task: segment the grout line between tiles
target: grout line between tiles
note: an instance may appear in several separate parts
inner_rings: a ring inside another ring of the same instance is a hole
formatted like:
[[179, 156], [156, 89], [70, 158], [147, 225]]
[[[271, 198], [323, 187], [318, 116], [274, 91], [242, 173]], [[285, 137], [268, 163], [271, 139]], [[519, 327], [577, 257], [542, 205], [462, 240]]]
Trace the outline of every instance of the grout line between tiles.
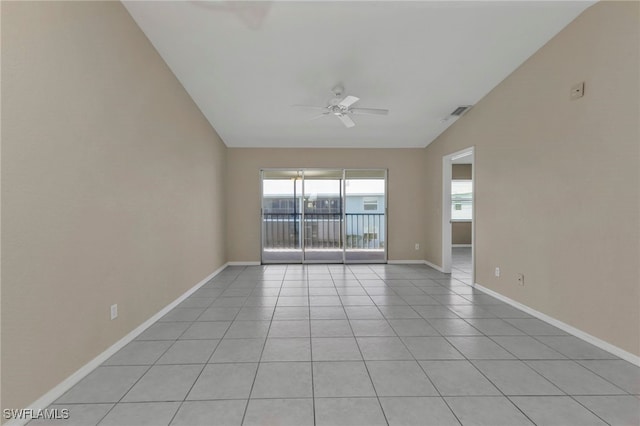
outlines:
[[[215, 352], [233, 323], [240, 311], [238, 311], [234, 317], [234, 320], [231, 320], [229, 326], [225, 331], [216, 344], [213, 350], [205, 363], [196, 378], [192, 383], [188, 390], [185, 394], [177, 409], [169, 422], [169, 426], [172, 423], [187, 399], [193, 388], [202, 375], [202, 374], [209, 363]], [[238, 274], [234, 280], [227, 284], [228, 285], [224, 288], [228, 288], [231, 284], [237, 280]], [[178, 338], [182, 336], [183, 332]], [[219, 296], [215, 298], [217, 300]], [[243, 271], [246, 267], [242, 269]]]

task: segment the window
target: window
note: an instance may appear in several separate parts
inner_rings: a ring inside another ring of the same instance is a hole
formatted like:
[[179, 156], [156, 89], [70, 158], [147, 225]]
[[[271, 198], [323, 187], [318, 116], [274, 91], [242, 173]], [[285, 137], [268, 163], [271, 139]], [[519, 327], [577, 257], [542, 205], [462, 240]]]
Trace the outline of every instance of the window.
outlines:
[[377, 211], [378, 207], [378, 200], [375, 198], [364, 198], [363, 201], [363, 209], [366, 211]]
[[280, 199], [279, 202], [279, 206], [280, 212], [284, 213], [288, 213], [288, 212], [293, 210], [294, 204], [293, 200], [287, 199]]
[[452, 204], [451, 211], [451, 216], [452, 220], [472, 220], [473, 192], [472, 180], [452, 180], [451, 200]]

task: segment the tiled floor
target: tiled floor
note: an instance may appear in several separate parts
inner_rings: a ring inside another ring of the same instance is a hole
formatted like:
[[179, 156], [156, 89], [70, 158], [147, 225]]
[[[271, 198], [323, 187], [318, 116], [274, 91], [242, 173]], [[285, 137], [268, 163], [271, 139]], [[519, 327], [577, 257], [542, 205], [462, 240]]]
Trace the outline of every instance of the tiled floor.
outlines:
[[465, 282], [469, 282], [471, 275], [473, 266], [472, 261], [472, 247], [452, 247], [452, 276], [456, 278], [464, 280]]
[[56, 401], [52, 408], [69, 408], [70, 420], [53, 424], [112, 425], [459, 425], [640, 425], [640, 369], [474, 289], [459, 280], [469, 280], [464, 271], [448, 276], [424, 266], [392, 265], [288, 265], [227, 268]]

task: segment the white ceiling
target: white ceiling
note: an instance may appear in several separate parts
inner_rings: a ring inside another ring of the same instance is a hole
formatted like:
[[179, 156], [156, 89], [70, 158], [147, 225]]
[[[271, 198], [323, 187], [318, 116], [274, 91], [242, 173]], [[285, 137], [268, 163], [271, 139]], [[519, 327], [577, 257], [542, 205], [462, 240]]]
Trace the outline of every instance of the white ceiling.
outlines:
[[[354, 2], [254, 2], [124, 1], [126, 7], [215, 129], [229, 147], [425, 147], [455, 121], [440, 122], [458, 106], [476, 103], [594, 1], [536, 1]], [[356, 127], [348, 129], [332, 116], [310, 120], [317, 112], [292, 108], [292, 104], [326, 105], [332, 96], [330, 90], [339, 82], [345, 87], [345, 93], [362, 98], [354, 107], [390, 109], [389, 116], [353, 116]]]

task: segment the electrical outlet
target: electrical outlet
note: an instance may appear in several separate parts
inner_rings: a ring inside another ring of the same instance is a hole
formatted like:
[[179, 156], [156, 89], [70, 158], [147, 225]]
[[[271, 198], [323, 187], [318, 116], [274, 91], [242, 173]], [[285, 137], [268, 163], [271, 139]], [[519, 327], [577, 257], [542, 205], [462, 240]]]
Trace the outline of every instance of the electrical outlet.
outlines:
[[110, 308], [110, 319], [113, 320], [118, 317], [118, 306], [117, 304], [113, 304]]
[[417, 243], [415, 245], [415, 250], [419, 250], [420, 249], [420, 245], [421, 244]]
[[497, 267], [495, 269], [495, 277], [500, 277], [500, 269], [501, 268]]
[[524, 275], [522, 273], [518, 273], [517, 276], [517, 281], [519, 285], [524, 286]]

